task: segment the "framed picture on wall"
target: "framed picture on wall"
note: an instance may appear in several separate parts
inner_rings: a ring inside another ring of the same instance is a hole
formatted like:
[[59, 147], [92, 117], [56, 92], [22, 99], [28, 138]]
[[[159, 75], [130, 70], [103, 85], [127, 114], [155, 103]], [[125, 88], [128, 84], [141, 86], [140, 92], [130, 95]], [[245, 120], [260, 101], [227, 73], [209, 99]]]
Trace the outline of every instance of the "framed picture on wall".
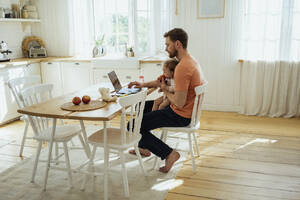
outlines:
[[225, 7], [225, 0], [197, 0], [197, 18], [201, 19], [210, 18], [222, 18], [224, 17]]

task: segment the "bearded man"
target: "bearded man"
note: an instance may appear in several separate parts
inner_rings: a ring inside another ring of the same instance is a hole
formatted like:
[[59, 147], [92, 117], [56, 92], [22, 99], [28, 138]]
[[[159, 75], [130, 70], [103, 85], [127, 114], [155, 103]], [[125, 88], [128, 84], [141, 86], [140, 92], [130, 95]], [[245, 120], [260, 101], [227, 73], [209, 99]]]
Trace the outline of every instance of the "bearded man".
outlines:
[[[166, 47], [165, 49], [168, 53], [170, 58], [176, 58], [179, 62], [175, 69], [174, 76], [175, 87], [174, 88], [174, 94], [166, 90], [167, 86], [162, 76], [157, 80], [145, 83], [135, 82], [130, 82], [129, 87], [133, 86], [141, 88], [142, 87], [159, 87], [166, 95], [170, 102], [170, 105], [163, 109], [159, 110], [151, 111], [153, 102], [146, 102], [140, 132], [142, 136], [138, 144], [141, 155], [146, 156], [150, 156], [151, 152], [165, 161], [165, 165], [158, 170], [166, 174], [170, 170], [175, 162], [180, 158], [180, 154], [151, 133], [151, 130], [163, 127], [182, 127], [187, 126], [190, 124], [195, 96], [195, 92], [194, 88], [205, 83], [204, 77], [199, 64], [187, 51], [188, 37], [187, 33], [182, 28], [175, 28], [164, 34]], [[129, 150], [130, 153], [134, 154], [135, 150]]]

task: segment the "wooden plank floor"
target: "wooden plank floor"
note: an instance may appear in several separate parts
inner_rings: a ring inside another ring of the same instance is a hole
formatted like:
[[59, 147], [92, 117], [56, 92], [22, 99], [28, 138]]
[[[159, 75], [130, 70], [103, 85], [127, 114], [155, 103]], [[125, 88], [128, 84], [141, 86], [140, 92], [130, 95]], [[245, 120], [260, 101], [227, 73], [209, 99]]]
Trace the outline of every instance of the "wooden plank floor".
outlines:
[[198, 131], [198, 140], [201, 156], [196, 158], [197, 170], [196, 174], [193, 173], [191, 163], [189, 158], [175, 178], [182, 183], [168, 192], [167, 200], [185, 199], [189, 200], [216, 199], [243, 199], [247, 200], [266, 199], [274, 200], [281, 199], [300, 199], [300, 118], [289, 119], [245, 116], [234, 113], [210, 112], [204, 112], [201, 121], [201, 130]]
[[[192, 200], [225, 199], [231, 200], [236, 199], [256, 200], [259, 199], [275, 200], [280, 199], [300, 199], [300, 118], [289, 119], [246, 116], [240, 115], [236, 113], [220, 112], [211, 112], [205, 111], [201, 118], [201, 128], [198, 132], [197, 138], [200, 150], [201, 156], [196, 158], [197, 169], [197, 173], [193, 174], [191, 163], [188, 157], [176, 178], [178, 184], [171, 189], [166, 197], [167, 200]], [[24, 122], [18, 121], [7, 125], [0, 127], [0, 172], [3, 172], [10, 167], [21, 162], [22, 158], [18, 157], [19, 147], [24, 126]], [[27, 140], [24, 152], [24, 157], [31, 157], [35, 152], [36, 143], [31, 140]], [[112, 121], [112, 126], [118, 126], [119, 118]], [[95, 124], [95, 122], [88, 122], [88, 124]]]

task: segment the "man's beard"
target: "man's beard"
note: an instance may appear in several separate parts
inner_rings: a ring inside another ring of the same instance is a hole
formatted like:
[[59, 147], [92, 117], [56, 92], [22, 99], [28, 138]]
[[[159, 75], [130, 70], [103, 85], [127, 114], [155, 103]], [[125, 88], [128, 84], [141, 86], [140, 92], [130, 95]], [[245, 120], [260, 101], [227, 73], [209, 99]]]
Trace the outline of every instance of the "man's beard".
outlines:
[[175, 51], [171, 53], [170, 51], [169, 54], [169, 58], [173, 58], [177, 56], [178, 52], [176, 49]]

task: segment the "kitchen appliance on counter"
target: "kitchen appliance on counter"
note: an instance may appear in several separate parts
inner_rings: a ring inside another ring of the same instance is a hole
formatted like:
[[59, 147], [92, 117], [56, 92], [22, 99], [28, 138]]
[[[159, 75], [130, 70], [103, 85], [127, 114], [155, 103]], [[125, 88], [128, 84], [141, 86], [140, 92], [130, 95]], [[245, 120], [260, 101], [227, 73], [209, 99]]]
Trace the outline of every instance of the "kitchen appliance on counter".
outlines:
[[38, 37], [34, 36], [29, 36], [25, 38], [22, 43], [22, 50], [25, 57], [33, 58], [37, 58], [46, 57], [47, 55], [44, 42]]
[[47, 55], [46, 53], [46, 49], [44, 47], [38, 46], [32, 46], [31, 48], [30, 46], [29, 53], [29, 57], [32, 58], [37, 58], [46, 57]]
[[13, 52], [9, 50], [8, 49], [7, 44], [3, 41], [1, 41], [0, 46], [0, 62], [6, 62], [11, 60], [8, 58], [8, 54]]

